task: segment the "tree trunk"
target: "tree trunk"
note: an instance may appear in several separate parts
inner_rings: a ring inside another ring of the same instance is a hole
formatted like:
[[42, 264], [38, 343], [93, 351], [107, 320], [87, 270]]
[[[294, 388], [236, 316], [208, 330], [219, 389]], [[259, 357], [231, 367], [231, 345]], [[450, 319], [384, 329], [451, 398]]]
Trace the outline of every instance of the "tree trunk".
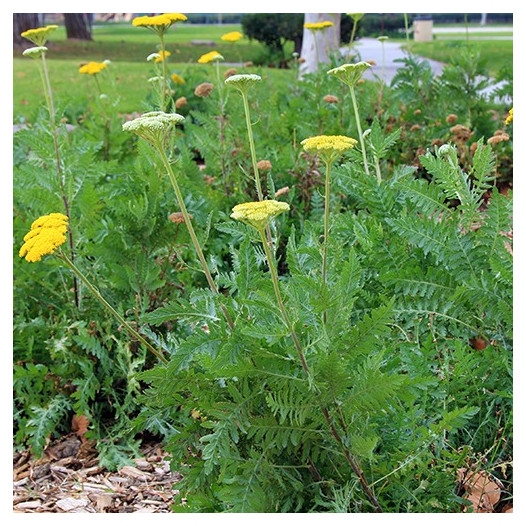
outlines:
[[33, 45], [27, 40], [20, 36], [21, 33], [29, 29], [39, 28], [42, 24], [42, 14], [36, 13], [13, 13], [13, 45], [24, 45], [22, 44]]
[[300, 75], [318, 70], [318, 62], [328, 63], [330, 61], [329, 56], [330, 52], [338, 49], [340, 45], [340, 30], [341, 14], [305, 13], [305, 23], [328, 21], [334, 22], [334, 26], [328, 28], [323, 30], [314, 32], [304, 28], [303, 35], [303, 41], [301, 51], [301, 57], [305, 59], [300, 68]]
[[66, 34], [68, 39], [92, 40], [91, 15], [87, 13], [64, 13], [64, 17], [66, 30]]
[[487, 22], [487, 13], [481, 13], [481, 18], [480, 25], [485, 26]]

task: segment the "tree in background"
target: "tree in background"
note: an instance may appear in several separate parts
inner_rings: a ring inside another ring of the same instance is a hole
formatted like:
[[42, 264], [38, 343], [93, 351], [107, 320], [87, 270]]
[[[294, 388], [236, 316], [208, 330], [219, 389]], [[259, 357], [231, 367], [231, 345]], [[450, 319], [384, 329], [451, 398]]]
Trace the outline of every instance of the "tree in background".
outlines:
[[21, 45], [25, 43], [29, 45], [29, 42], [21, 36], [21, 33], [29, 29], [37, 28], [43, 25], [43, 18], [42, 14], [36, 13], [13, 13], [13, 45]]
[[301, 50], [301, 57], [306, 60], [301, 65], [299, 75], [316, 71], [318, 68], [318, 61], [328, 63], [330, 52], [339, 48], [340, 44], [340, 36], [341, 14], [309, 13], [305, 13], [304, 18], [304, 23], [315, 23], [327, 21], [332, 22], [334, 25], [323, 30], [314, 32], [306, 28], [303, 29], [303, 40]]
[[67, 39], [93, 40], [92, 35], [92, 15], [88, 13], [64, 13], [64, 18], [66, 30]]

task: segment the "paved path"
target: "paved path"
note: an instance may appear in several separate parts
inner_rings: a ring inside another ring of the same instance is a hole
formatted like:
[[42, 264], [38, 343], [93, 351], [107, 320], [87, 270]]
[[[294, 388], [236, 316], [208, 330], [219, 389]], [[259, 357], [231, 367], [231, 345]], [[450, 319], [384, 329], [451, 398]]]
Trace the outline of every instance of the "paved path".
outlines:
[[[364, 73], [363, 77], [367, 79], [375, 79], [375, 75], [382, 78], [382, 44], [376, 38], [362, 38], [353, 45], [353, 50], [358, 51], [362, 60], [367, 61], [373, 61], [377, 64]], [[403, 67], [403, 63], [395, 62], [396, 59], [404, 58], [408, 56], [402, 49], [402, 44], [388, 41], [384, 42], [385, 58], [384, 79], [387, 84], [390, 84], [398, 69]], [[431, 59], [426, 59], [430, 64], [434, 75], [440, 75], [445, 64]], [[340, 50], [346, 57], [349, 48], [345, 47]]]
[[[363, 77], [367, 79], [373, 79], [382, 78], [382, 44], [376, 38], [362, 38], [353, 45], [353, 50], [360, 53], [361, 60], [368, 61], [373, 61], [377, 64], [364, 73]], [[399, 68], [403, 67], [403, 63], [394, 61], [409, 56], [403, 51], [401, 43], [386, 41], [384, 43], [385, 61], [385, 65], [383, 73], [387, 84], [390, 84], [396, 73]], [[446, 64], [438, 61], [426, 58], [430, 65], [434, 75], [440, 75], [443, 69]], [[500, 84], [500, 83], [486, 89], [482, 92], [485, 96], [489, 96]], [[344, 47], [339, 49], [346, 57], [348, 52], [348, 48]], [[512, 103], [508, 100], [505, 100], [506, 103]]]

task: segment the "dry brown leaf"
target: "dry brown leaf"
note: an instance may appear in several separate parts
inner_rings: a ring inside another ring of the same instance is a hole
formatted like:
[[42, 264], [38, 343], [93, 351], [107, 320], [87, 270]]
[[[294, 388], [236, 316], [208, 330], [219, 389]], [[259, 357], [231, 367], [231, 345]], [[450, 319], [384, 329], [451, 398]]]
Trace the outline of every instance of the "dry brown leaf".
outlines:
[[90, 422], [86, 416], [82, 414], [75, 414], [72, 419], [71, 429], [80, 438], [82, 442], [86, 442], [85, 434], [87, 433]]
[[500, 482], [493, 476], [483, 470], [476, 472], [462, 468], [458, 470], [460, 482], [465, 491], [464, 497], [473, 503], [473, 513], [493, 513], [495, 506], [500, 499], [501, 493]]

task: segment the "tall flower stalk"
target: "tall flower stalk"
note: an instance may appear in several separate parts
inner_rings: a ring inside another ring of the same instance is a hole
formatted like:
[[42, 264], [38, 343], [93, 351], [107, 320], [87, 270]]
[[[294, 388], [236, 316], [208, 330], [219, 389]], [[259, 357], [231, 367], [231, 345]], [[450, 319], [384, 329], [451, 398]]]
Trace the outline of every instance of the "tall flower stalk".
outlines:
[[[183, 215], [188, 231], [209, 286], [213, 293], [219, 295], [219, 291], [212, 276], [205, 257], [192, 224], [191, 219], [184, 202], [184, 198], [179, 186], [172, 167], [165, 151], [165, 144], [172, 130], [175, 125], [184, 121], [184, 117], [175, 113], [169, 114], [162, 112], [152, 112], [141, 115], [142, 116], [131, 121], [124, 123], [123, 130], [135, 133], [140, 137], [147, 141], [155, 150], [158, 154], [165, 168], [175, 194], [179, 206]], [[235, 327], [229, 312], [224, 305], [220, 305], [227, 322], [231, 329]]]
[[165, 35], [169, 28], [175, 23], [181, 21], [186, 21], [187, 17], [183, 14], [179, 13], [165, 13], [155, 16], [141, 16], [133, 19], [132, 24], [137, 27], [145, 27], [157, 34], [160, 40], [160, 55], [162, 58], [162, 81], [161, 104], [161, 110], [166, 112], [167, 106], [167, 100], [166, 96], [167, 92], [167, 82], [166, 59], [167, 53], [165, 47]]
[[[324, 238], [322, 254], [322, 287], [323, 295], [325, 295], [327, 284], [327, 270], [328, 250], [329, 232], [330, 198], [331, 168], [335, 160], [344, 153], [354, 147], [357, 142], [355, 139], [343, 136], [327, 136], [323, 135], [306, 139], [302, 141], [302, 145], [307, 152], [318, 154], [325, 163], [326, 167], [325, 184], [324, 209]], [[327, 313], [324, 309], [322, 316], [324, 325], [327, 321]]]
[[362, 130], [357, 102], [355, 92], [355, 87], [358, 81], [361, 78], [364, 71], [365, 71], [372, 66], [368, 63], [363, 61], [356, 64], [346, 64], [332, 69], [328, 71], [328, 75], [333, 76], [337, 78], [349, 87], [354, 111], [355, 119], [359, 137], [360, 144], [362, 152], [364, 168], [366, 174], [370, 174], [367, 158], [365, 143]]
[[351, 60], [350, 59], [352, 47], [356, 33], [356, 31], [358, 23], [364, 15], [364, 13], [348, 13], [348, 15], [352, 18], [353, 22], [353, 26], [352, 28], [350, 40], [348, 46], [348, 48], [347, 61]]
[[[46, 53], [48, 49], [45, 45], [51, 33], [55, 31], [57, 27], [56, 25], [48, 25], [48, 26], [25, 31], [20, 35], [38, 46], [24, 50], [23, 55], [40, 61], [39, 71], [43, 85], [43, 90], [47, 108], [49, 113], [51, 133], [53, 141], [58, 188], [66, 216], [70, 217], [70, 205], [68, 196], [66, 190], [65, 180], [62, 168], [60, 152], [58, 141], [58, 131], [56, 123], [56, 118], [53, 95], [46, 60]], [[68, 230], [68, 243], [72, 262], [75, 258], [75, 246], [73, 233], [71, 229]], [[78, 284], [76, 276], [73, 279], [73, 284], [75, 307], [80, 308], [80, 297]]]
[[82, 282], [92, 294], [119, 322], [128, 332], [140, 342], [162, 362], [167, 363], [166, 358], [123, 318], [120, 314], [101, 294], [98, 290], [62, 250], [61, 246], [66, 240], [66, 234], [68, 230], [69, 218], [61, 213], [54, 213], [39, 217], [32, 223], [31, 228], [24, 238], [24, 243], [20, 249], [19, 256], [24, 258], [29, 262], [38, 262], [46, 255], [55, 254]]
[[261, 81], [261, 77], [259, 75], [251, 74], [243, 74], [239, 75], [233, 75], [225, 80], [225, 84], [236, 88], [240, 93], [242, 97], [246, 124], [249, 146], [254, 174], [254, 179], [258, 198], [261, 202], [264, 198], [264, 195], [261, 183], [257, 161], [250, 112], [247, 93], [253, 85]]
[[[272, 220], [285, 211], [289, 210], [289, 204], [272, 200], [244, 203], [234, 206], [231, 217], [252, 226], [258, 233], [263, 247], [272, 282], [275, 295], [282, 318], [289, 331], [303, 371], [313, 388], [319, 393], [319, 389], [315, 384], [301, 344], [287, 311], [281, 294], [275, 260], [272, 249], [265, 234], [266, 229]], [[329, 410], [324, 404], [320, 404], [320, 409], [332, 436], [340, 447], [346, 460], [358, 478], [362, 487], [377, 513], [383, 511], [366, 478], [358, 462], [351, 453], [333, 421]]]

